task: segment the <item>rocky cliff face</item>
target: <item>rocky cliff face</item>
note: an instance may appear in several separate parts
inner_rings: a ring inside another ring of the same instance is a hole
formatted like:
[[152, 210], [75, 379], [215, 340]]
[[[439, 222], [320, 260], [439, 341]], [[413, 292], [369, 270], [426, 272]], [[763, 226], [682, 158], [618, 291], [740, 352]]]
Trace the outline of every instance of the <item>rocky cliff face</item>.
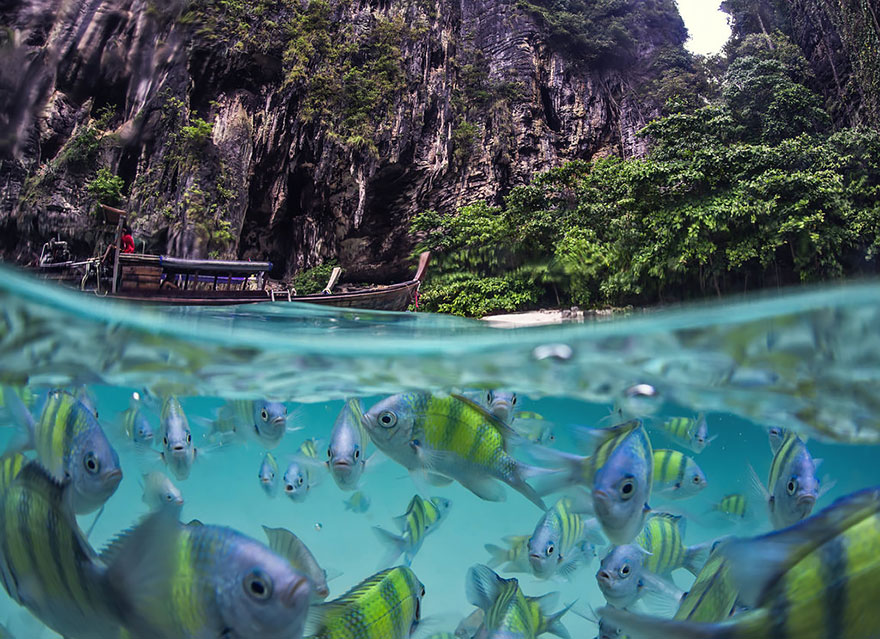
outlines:
[[447, 210], [478, 199], [496, 200], [531, 176], [567, 160], [614, 153], [626, 157], [643, 154], [645, 142], [635, 134], [659, 109], [643, 89], [659, 75], [658, 58], [682, 53], [684, 30], [672, 0], [623, 0], [571, 3], [566, 13], [517, 0], [339, 0], [192, 0], [69, 0], [61, 5], [24, 0], [0, 5], [4, 52], [0, 76], [0, 184], [0, 226], [6, 258], [30, 260], [47, 238], [60, 233], [82, 257], [102, 242], [94, 202], [114, 197], [113, 175], [121, 177], [136, 237], [147, 240], [148, 250], [182, 256], [215, 256], [273, 260], [279, 277], [336, 256], [352, 277], [369, 272], [372, 279], [401, 277], [411, 245], [406, 223], [415, 211], [431, 208]]

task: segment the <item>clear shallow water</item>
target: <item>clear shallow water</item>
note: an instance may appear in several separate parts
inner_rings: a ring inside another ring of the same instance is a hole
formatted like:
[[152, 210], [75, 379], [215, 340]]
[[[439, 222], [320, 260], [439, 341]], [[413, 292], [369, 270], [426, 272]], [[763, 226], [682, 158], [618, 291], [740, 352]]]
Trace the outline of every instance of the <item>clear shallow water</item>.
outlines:
[[[616, 406], [630, 415], [644, 416], [649, 426], [668, 417], [707, 413], [710, 433], [719, 437], [696, 459], [708, 477], [709, 487], [694, 499], [672, 504], [691, 513], [685, 543], [694, 544], [728, 533], [753, 534], [770, 529], [764, 511], [753, 502], [757, 517], [747, 526], [733, 530], [705, 514], [711, 504], [730, 492], [748, 492], [747, 461], [765, 478], [772, 457], [762, 425], [783, 424], [809, 436], [810, 453], [825, 460], [819, 473], [837, 481], [816, 509], [853, 490], [880, 483], [876, 386], [880, 371], [880, 286], [871, 283], [650, 313], [599, 323], [510, 330], [494, 329], [478, 322], [431, 315], [359, 312], [282, 304], [223, 309], [149, 309], [119, 305], [52, 287], [5, 270], [0, 285], [0, 379], [7, 384], [29, 383], [39, 388], [86, 383], [95, 395], [101, 421], [120, 453], [125, 477], [89, 539], [97, 549], [148, 511], [138, 481], [145, 464], [124, 441], [116, 421], [134, 390], [179, 394], [198, 443], [205, 440], [198, 418], [211, 418], [224, 398], [263, 397], [286, 401], [300, 430], [288, 433], [276, 452], [281, 467], [307, 436], [326, 441], [345, 397], [361, 396], [367, 408], [389, 393], [415, 389], [445, 392], [476, 388], [506, 388], [520, 393], [518, 408], [537, 412], [555, 426], [557, 448], [575, 450], [568, 432], [573, 425], [597, 425]], [[287, 527], [302, 538], [325, 568], [343, 573], [330, 583], [331, 600], [376, 571], [385, 550], [370, 528], [375, 524], [394, 531], [392, 517], [402, 514], [416, 489], [403, 468], [387, 459], [365, 475], [361, 487], [373, 502], [367, 514], [345, 511], [347, 497], [327, 474], [303, 504], [264, 495], [256, 476], [264, 451], [251, 442], [202, 454], [187, 481], [176, 481], [186, 501], [181, 518], [231, 526], [263, 541], [261, 525]], [[422, 635], [453, 628], [472, 608], [464, 597], [465, 572], [472, 564], [489, 560], [482, 544], [497, 543], [506, 535], [531, 533], [542, 512], [510, 488], [505, 503], [487, 503], [455, 484], [430, 491], [453, 500], [449, 517], [426, 540], [412, 566], [427, 590]], [[517, 573], [526, 595], [560, 591], [560, 605], [576, 600], [581, 611], [604, 604], [595, 581], [598, 558], [566, 581], [545, 581]], [[1, 593], [0, 617], [18, 637], [53, 637]], [[573, 636], [595, 636], [595, 626], [571, 613], [563, 621]], [[655, 428], [650, 428], [654, 447], [676, 447]], [[693, 577], [681, 569], [673, 575], [678, 586], [686, 590]], [[649, 383], [657, 394], [644, 398], [632, 389]], [[12, 429], [0, 429], [0, 447], [12, 436]], [[652, 506], [662, 510], [664, 500], [652, 498]], [[86, 529], [92, 516], [79, 519]]]

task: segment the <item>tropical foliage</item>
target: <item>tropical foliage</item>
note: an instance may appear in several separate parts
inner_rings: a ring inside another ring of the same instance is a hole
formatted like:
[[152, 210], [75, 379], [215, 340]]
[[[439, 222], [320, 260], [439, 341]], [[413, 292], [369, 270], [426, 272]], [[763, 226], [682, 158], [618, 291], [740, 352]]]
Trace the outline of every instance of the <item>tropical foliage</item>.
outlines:
[[570, 163], [535, 178], [530, 185], [514, 188], [500, 207], [477, 203], [445, 216], [429, 210], [414, 218], [413, 230], [422, 238], [416, 250], [432, 249], [438, 256], [421, 300], [428, 309], [467, 315], [523, 309], [537, 305], [605, 305], [644, 304], [831, 278], [872, 268], [880, 240], [880, 133], [849, 129], [833, 132], [819, 97], [809, 87], [808, 66], [778, 32], [772, 48], [765, 37], [743, 39], [727, 68], [718, 102], [699, 108], [683, 110], [653, 122], [642, 132], [652, 140], [652, 152], [645, 158], [624, 161], [616, 158]]

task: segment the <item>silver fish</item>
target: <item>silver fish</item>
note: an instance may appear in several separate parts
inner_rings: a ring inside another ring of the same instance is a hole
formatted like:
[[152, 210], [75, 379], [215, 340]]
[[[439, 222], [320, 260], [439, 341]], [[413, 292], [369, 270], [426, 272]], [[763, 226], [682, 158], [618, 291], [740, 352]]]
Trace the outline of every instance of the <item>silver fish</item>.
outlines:
[[158, 509], [168, 505], [177, 506], [182, 506], [184, 502], [181, 492], [164, 473], [158, 471], [154, 471], [143, 475], [143, 492], [142, 501], [148, 505], [150, 509]]
[[149, 516], [133, 529], [120, 535], [101, 556], [108, 565], [107, 578], [114, 592], [120, 593], [125, 603], [120, 609], [130, 635], [136, 639], [233, 638], [289, 639], [302, 636], [313, 588], [308, 578], [294, 569], [288, 560], [261, 543], [230, 528], [193, 522], [185, 526], [177, 520], [177, 509], [163, 509]]
[[160, 433], [163, 449], [160, 456], [177, 479], [184, 480], [189, 476], [192, 466], [197, 456], [197, 449], [193, 446], [191, 430], [188, 421], [178, 400], [170, 396], [163, 404], [160, 420]]
[[260, 467], [258, 477], [262, 488], [268, 496], [273, 497], [277, 494], [279, 483], [278, 477], [279, 469], [277, 462], [271, 452], [266, 451]]
[[684, 593], [671, 584], [645, 569], [643, 563], [647, 553], [640, 545], [626, 544], [612, 548], [602, 560], [596, 576], [599, 587], [609, 605], [623, 609], [633, 605], [646, 592], [650, 591], [667, 596], [677, 603]]
[[221, 436], [231, 436], [243, 439], [251, 438], [267, 449], [274, 449], [280, 442], [287, 429], [287, 408], [283, 403], [261, 399], [257, 400], [232, 400], [225, 403], [220, 409], [215, 420], [210, 423], [211, 431], [208, 437]]
[[333, 478], [340, 489], [348, 491], [355, 489], [364, 471], [367, 462], [366, 455], [366, 445], [368, 438], [364, 425], [364, 412], [360, 399], [350, 399], [345, 403], [335, 423], [331, 434], [327, 452], [328, 456], [327, 465]]

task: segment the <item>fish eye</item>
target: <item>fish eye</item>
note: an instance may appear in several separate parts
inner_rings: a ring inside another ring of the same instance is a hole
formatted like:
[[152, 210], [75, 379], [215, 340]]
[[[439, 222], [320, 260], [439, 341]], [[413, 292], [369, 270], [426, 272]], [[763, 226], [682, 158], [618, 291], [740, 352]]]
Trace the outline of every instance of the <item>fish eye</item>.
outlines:
[[192, 437], [190, 433], [187, 433], [187, 443], [191, 443], [192, 439]]
[[267, 600], [272, 594], [272, 585], [269, 578], [259, 571], [256, 570], [249, 573], [243, 580], [243, 585], [245, 592], [253, 598], [262, 601]]
[[553, 544], [548, 545], [548, 546], [546, 550], [546, 554], [549, 556], [553, 554], [555, 549], [555, 548]]
[[395, 426], [398, 420], [396, 414], [390, 411], [384, 411], [379, 415], [378, 420], [383, 427], [388, 428]]
[[360, 455], [360, 453], [359, 449], [355, 449], [354, 455], [355, 459], [359, 459]]
[[486, 397], [487, 403], [491, 403], [492, 402], [493, 394], [491, 391], [488, 391]]
[[628, 576], [630, 573], [630, 567], [628, 564], [624, 564], [620, 569], [619, 572], [620, 576], [624, 578]]
[[96, 474], [99, 469], [99, 463], [94, 453], [89, 451], [84, 458], [84, 465], [87, 471], [91, 474]]
[[166, 493], [165, 496], [166, 501], [171, 502], [174, 500], [174, 496], [170, 493]]
[[700, 477], [697, 475], [696, 474], [693, 478], [693, 483], [696, 484], [700, 484], [701, 482]]
[[328, 447], [327, 451], [327, 455], [328, 459], [331, 458], [332, 458], [332, 449]]
[[796, 492], [797, 488], [797, 482], [794, 478], [790, 479], [787, 485], [787, 491], [789, 495], [793, 495]]
[[620, 495], [622, 499], [627, 500], [631, 498], [634, 494], [635, 490], [635, 482], [633, 478], [625, 478], [621, 483], [618, 490]]
[[516, 405], [517, 401], [517, 396], [515, 395], [513, 395], [512, 400], [512, 405]]
[[168, 439], [167, 436], [163, 438], [163, 442], [166, 447], [167, 447], [168, 443]]
[[426, 592], [424, 585], [421, 585], [420, 592], [420, 597], [424, 597]]
[[301, 477], [300, 476], [297, 480], [297, 485], [302, 486], [304, 482], [303, 478]]
[[267, 421], [269, 416], [267, 411], [264, 407], [261, 411], [261, 418], [263, 421]]

